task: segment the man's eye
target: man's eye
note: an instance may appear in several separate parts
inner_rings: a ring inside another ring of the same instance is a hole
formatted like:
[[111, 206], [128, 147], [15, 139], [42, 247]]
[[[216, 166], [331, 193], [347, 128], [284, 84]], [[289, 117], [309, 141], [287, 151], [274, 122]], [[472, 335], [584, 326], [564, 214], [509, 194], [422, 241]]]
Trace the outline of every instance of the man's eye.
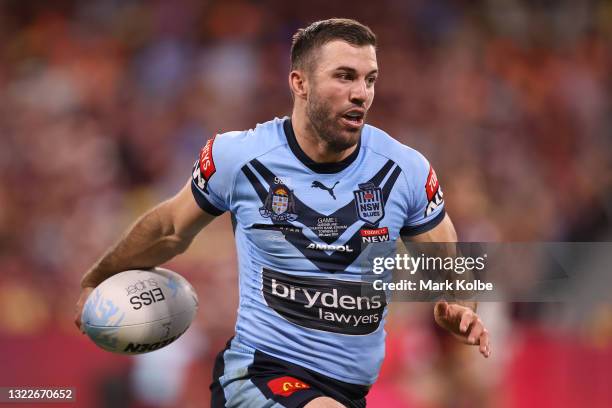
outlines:
[[372, 85], [376, 82], [377, 78], [375, 77], [371, 77], [367, 79], [368, 84]]
[[341, 73], [337, 75], [337, 77], [343, 80], [351, 80], [351, 78], [349, 74], [345, 73]]

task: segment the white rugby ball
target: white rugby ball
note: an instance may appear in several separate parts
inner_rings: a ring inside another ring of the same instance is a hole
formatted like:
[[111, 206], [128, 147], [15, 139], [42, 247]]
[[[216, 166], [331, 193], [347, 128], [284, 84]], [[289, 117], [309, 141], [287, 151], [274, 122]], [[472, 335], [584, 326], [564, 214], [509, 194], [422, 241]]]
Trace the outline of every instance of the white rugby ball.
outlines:
[[198, 298], [193, 288], [187, 280], [175, 272], [160, 267], [149, 270], [132, 270], [121, 272], [107, 279], [94, 289], [87, 299], [82, 312], [82, 328], [95, 344], [108, 351], [124, 354], [140, 354], [157, 350], [173, 342], [187, 330], [195, 316], [198, 305]]

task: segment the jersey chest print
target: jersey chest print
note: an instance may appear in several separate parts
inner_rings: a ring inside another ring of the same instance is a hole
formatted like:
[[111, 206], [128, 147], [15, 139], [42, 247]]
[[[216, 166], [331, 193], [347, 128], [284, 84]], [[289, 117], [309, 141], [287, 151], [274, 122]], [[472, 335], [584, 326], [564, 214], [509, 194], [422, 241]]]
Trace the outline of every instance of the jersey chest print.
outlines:
[[[288, 186], [277, 182], [284, 179], [270, 170], [256, 158], [242, 167], [242, 172], [253, 188], [262, 204], [259, 209], [261, 217], [270, 219], [274, 224], [254, 224], [252, 228], [274, 230], [282, 232], [286, 240], [291, 244], [319, 269], [328, 272], [337, 272], [345, 270], [359, 256], [362, 243], [377, 242], [371, 238], [377, 236], [384, 240], [388, 240], [388, 230], [377, 229], [385, 213], [384, 209], [385, 203], [402, 170], [390, 159], [369, 179], [355, 186], [334, 186], [337, 190], [341, 187], [350, 188], [354, 195], [352, 200], [328, 215], [320, 213], [300, 200], [299, 195]], [[316, 235], [322, 242], [316, 242], [308, 238], [301, 227], [297, 223], [302, 224]], [[359, 228], [347, 239], [338, 241], [341, 235], [357, 223]], [[267, 189], [260, 180], [264, 180], [269, 187]], [[334, 200], [330, 200], [330, 205], [335, 204]], [[371, 234], [371, 230], [378, 231]]]

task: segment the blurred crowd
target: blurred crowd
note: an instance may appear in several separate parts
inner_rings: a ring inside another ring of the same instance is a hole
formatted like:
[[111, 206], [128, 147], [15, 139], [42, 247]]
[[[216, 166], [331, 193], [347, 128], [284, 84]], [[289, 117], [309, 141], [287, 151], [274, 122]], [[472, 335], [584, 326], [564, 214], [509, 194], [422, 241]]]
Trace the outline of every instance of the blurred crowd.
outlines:
[[[434, 165], [443, 186], [448, 209], [464, 241], [609, 241], [612, 234], [612, 3], [608, 1], [470, 1], [380, 0], [286, 2], [271, 0], [248, 1], [160, 0], [60, 0], [52, 2], [5, 0], [0, 3], [0, 340], [9, 345], [12, 339], [37, 338], [51, 332], [69, 337], [83, 357], [98, 352], [77, 335], [71, 321], [80, 276], [139, 214], [179, 190], [187, 180], [200, 147], [216, 133], [252, 128], [256, 123], [290, 114], [291, 100], [287, 85], [290, 39], [295, 30], [316, 20], [335, 16], [356, 18], [371, 27], [378, 36], [378, 60], [381, 73], [368, 121], [425, 154]], [[190, 250], [170, 265], [193, 282], [202, 300], [198, 322], [168, 363], [161, 351], [143, 359], [119, 360], [116, 367], [128, 366], [130, 406], [201, 406], [192, 402], [205, 397], [214, 353], [232, 333], [237, 302], [235, 253], [229, 218], [224, 215], [205, 231]], [[411, 310], [400, 310], [390, 319], [389, 356], [379, 387], [386, 390], [374, 406], [439, 407], [446, 406], [474, 406], [475, 397], [485, 406], [501, 406], [494, 389], [514, 383], [506, 377], [516, 360], [501, 357], [485, 370], [483, 363], [469, 363], [475, 356], [453, 348], [431, 325], [430, 306], [414, 305]], [[491, 304], [484, 310], [507, 336], [499, 345], [508, 349], [526, 308]], [[609, 362], [612, 310], [602, 307], [593, 330]], [[170, 386], [149, 367], [170, 367], [178, 371]], [[107, 384], [101, 395], [121, 395], [121, 388], [97, 379], [96, 384]], [[590, 392], [612, 400], [608, 389]], [[395, 384], [401, 379], [406, 386], [397, 391]], [[457, 399], [456, 388], [467, 390]]]

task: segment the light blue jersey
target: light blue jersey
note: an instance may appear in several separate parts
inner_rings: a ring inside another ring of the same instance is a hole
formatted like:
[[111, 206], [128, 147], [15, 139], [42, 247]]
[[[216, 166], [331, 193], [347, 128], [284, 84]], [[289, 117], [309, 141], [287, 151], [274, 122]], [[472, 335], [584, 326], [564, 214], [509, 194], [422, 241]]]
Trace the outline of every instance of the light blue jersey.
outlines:
[[422, 233], [436, 226], [444, 216], [442, 192], [433, 169], [420, 153], [396, 141], [383, 131], [368, 125], [363, 128], [360, 142], [355, 152], [340, 163], [315, 163], [301, 150], [295, 138], [290, 119], [276, 118], [251, 130], [221, 134], [207, 142], [194, 166], [192, 189], [196, 201], [203, 210], [216, 216], [230, 210], [233, 219], [239, 264], [239, 305], [235, 341], [270, 355], [344, 382], [366, 385], [375, 383], [384, 355], [386, 301], [383, 296], [361, 296], [360, 283], [365, 272], [362, 261], [362, 248], [373, 242], [395, 241], [402, 236]]

